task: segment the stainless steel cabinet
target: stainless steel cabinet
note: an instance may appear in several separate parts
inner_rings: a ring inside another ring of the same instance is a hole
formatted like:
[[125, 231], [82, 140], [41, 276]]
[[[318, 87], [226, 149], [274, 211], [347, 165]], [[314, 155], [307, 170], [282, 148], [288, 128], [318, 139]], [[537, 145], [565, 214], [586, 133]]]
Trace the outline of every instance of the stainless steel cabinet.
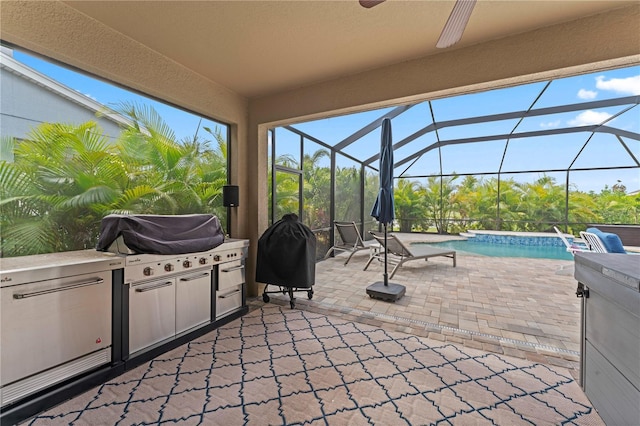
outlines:
[[172, 339], [179, 334], [207, 324], [211, 322], [211, 269], [202, 269], [192, 273], [158, 279], [156, 280], [130, 284], [129, 299], [129, 352], [133, 354], [161, 342]]
[[175, 277], [131, 284], [129, 294], [129, 352], [133, 353], [173, 337], [176, 330], [175, 326], [176, 314], [175, 304], [176, 300], [175, 289]]
[[245, 267], [242, 259], [237, 261], [227, 262], [219, 265], [218, 279], [216, 295], [216, 319], [220, 319], [226, 315], [239, 309], [243, 306], [243, 295], [245, 279]]
[[586, 253], [575, 253], [575, 276], [579, 283], [577, 294], [583, 298], [582, 313], [581, 384], [586, 394], [604, 421], [610, 425], [640, 425], [640, 255]]
[[111, 359], [111, 271], [40, 281], [19, 285], [3, 287], [0, 291], [1, 298], [0, 323], [0, 380], [3, 405], [17, 399], [101, 364], [107, 364]]
[[191, 274], [178, 277], [176, 285], [176, 334], [178, 334], [207, 323], [211, 322], [211, 286], [212, 288], [211, 276], [212, 270], [207, 270]]

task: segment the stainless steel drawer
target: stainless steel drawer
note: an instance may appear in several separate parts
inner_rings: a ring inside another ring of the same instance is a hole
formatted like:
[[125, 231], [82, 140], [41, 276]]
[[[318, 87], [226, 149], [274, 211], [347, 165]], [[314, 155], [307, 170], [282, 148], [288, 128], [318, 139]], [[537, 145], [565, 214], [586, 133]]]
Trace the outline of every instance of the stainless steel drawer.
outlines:
[[0, 333], [0, 374], [2, 386], [93, 352], [109, 347], [111, 343], [111, 271], [82, 275], [2, 288], [0, 295], [1, 304]]
[[232, 312], [242, 307], [243, 284], [239, 284], [216, 292], [216, 319], [219, 319]]
[[177, 277], [176, 290], [176, 334], [178, 334], [196, 327], [209, 323], [211, 320], [211, 305], [212, 301], [211, 292], [211, 270], [206, 270]]
[[144, 283], [132, 284], [129, 293], [129, 350], [131, 354], [167, 339], [175, 336], [175, 278], [169, 278]]
[[220, 264], [218, 276], [218, 290], [225, 291], [245, 282], [245, 266], [240, 259], [236, 261]]

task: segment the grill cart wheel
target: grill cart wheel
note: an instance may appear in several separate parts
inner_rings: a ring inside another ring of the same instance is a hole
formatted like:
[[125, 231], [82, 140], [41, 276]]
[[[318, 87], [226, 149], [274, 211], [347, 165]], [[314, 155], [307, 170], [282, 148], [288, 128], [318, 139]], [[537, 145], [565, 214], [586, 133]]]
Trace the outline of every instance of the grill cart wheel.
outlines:
[[269, 303], [270, 299], [269, 295], [265, 294], [263, 294], [262, 298], [265, 303]]
[[313, 290], [309, 290], [307, 293], [309, 301], [310, 300], [313, 298], [314, 291]]

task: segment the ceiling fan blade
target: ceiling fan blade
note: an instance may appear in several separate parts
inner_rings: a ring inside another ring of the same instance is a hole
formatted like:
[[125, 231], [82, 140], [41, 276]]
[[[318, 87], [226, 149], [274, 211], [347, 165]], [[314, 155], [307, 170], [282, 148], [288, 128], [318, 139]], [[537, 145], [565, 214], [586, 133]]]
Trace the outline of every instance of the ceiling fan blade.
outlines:
[[457, 0], [451, 13], [444, 27], [436, 46], [438, 48], [447, 48], [458, 42], [461, 38], [474, 8], [477, 0]]
[[386, 0], [359, 0], [360, 5], [363, 7], [367, 8], [371, 8], [385, 1]]

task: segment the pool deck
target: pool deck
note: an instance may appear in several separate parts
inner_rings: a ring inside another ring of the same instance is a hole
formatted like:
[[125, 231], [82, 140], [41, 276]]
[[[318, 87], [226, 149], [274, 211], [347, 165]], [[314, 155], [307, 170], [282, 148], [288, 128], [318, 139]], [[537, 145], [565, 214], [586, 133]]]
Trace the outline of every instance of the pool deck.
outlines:
[[[573, 276], [573, 261], [544, 259], [487, 257], [458, 253], [457, 267], [453, 268], [449, 258], [431, 258], [427, 263], [418, 260], [405, 263], [390, 282], [406, 286], [406, 295], [395, 303], [372, 299], [366, 293], [367, 285], [383, 279], [383, 266], [375, 262], [363, 271], [369, 255], [366, 250], [355, 254], [347, 266], [343, 265], [347, 253], [317, 263], [313, 299], [308, 301], [305, 293], [296, 293], [296, 308], [335, 315], [388, 329], [460, 344], [469, 347], [568, 368], [574, 378], [578, 378], [580, 339], [580, 301], [575, 294], [577, 283]], [[404, 242], [436, 242], [464, 238], [457, 236], [394, 233]], [[274, 294], [270, 303], [289, 305], [287, 296]], [[255, 306], [263, 304], [259, 297], [249, 302]]]

